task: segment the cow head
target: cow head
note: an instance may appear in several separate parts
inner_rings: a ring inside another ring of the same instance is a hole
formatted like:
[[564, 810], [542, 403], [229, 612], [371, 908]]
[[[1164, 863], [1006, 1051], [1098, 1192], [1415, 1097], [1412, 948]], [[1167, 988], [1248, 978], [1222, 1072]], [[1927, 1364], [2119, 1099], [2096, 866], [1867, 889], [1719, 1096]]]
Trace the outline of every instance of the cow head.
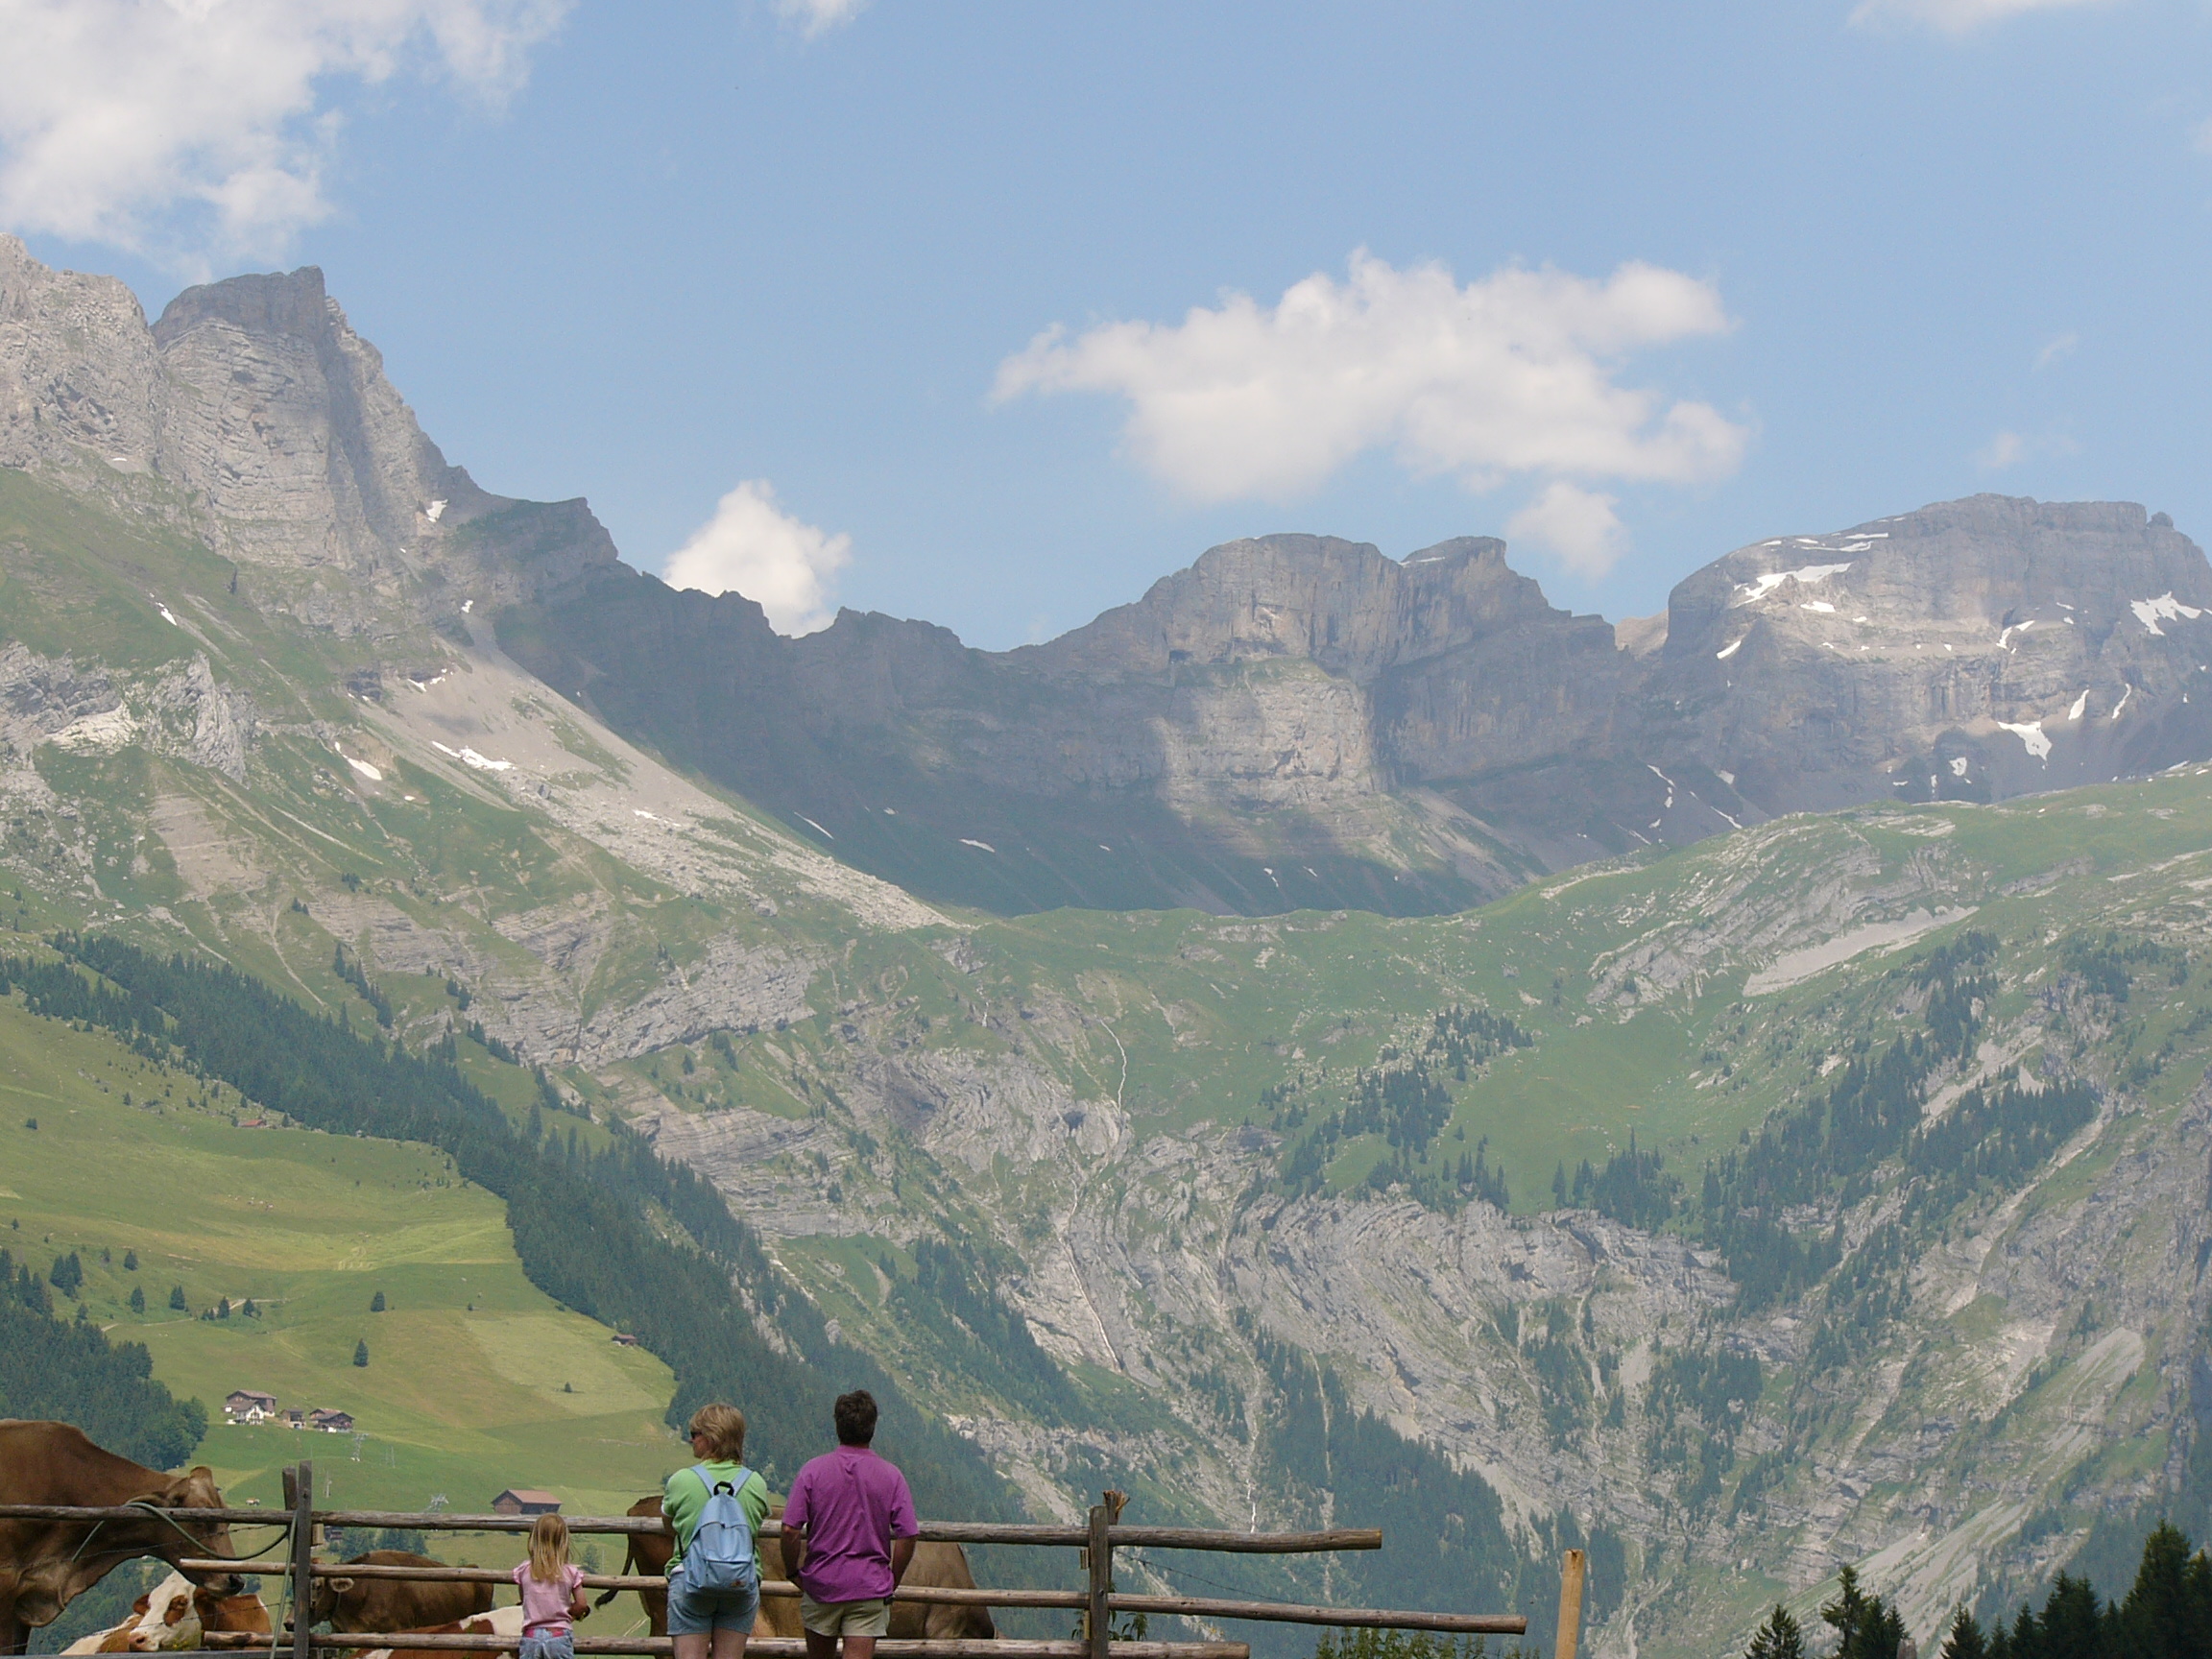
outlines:
[[103, 1652], [149, 1652], [172, 1648], [198, 1648], [203, 1638], [203, 1625], [195, 1598], [195, 1587], [180, 1574], [174, 1573], [133, 1602], [134, 1618], [109, 1633], [97, 1649]]
[[[167, 1536], [157, 1551], [173, 1561], [190, 1555], [228, 1558], [236, 1555], [227, 1522], [194, 1521], [157, 1523]], [[223, 1499], [209, 1468], [198, 1465], [182, 1475], [169, 1477], [162, 1488], [145, 1495], [145, 1501], [160, 1508], [223, 1508]], [[233, 1573], [194, 1572], [188, 1575], [195, 1584], [222, 1596], [235, 1596], [244, 1589], [243, 1580]]]
[[194, 1603], [204, 1632], [245, 1633], [267, 1636], [273, 1628], [268, 1608], [259, 1596], [250, 1593], [223, 1596], [204, 1586], [194, 1591]]
[[369, 1582], [349, 1575], [315, 1577], [309, 1604], [310, 1624], [328, 1621], [336, 1623], [342, 1616], [358, 1614], [369, 1594]]

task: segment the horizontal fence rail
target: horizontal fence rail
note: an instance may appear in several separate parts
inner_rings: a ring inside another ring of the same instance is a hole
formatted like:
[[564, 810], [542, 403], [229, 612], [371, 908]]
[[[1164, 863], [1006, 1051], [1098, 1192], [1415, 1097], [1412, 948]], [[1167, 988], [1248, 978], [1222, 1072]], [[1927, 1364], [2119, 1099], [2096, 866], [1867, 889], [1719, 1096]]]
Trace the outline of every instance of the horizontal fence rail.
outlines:
[[1114, 1593], [1107, 1599], [1110, 1611], [1206, 1619], [1232, 1619], [1344, 1627], [1402, 1628], [1470, 1634], [1525, 1634], [1527, 1621], [1520, 1616], [1434, 1613], [1406, 1610], [1356, 1609], [1218, 1599]]
[[0, 1504], [0, 1520], [29, 1519], [98, 1521], [103, 1520], [142, 1520], [156, 1517], [169, 1522], [250, 1524], [280, 1527], [289, 1527], [292, 1517], [288, 1511], [254, 1508], [195, 1508], [132, 1504], [112, 1506], [84, 1506], [42, 1504]]
[[[1381, 1550], [1383, 1532], [1377, 1528], [1347, 1528], [1307, 1532], [1267, 1533], [1177, 1527], [1117, 1526], [1109, 1529], [1109, 1544], [1116, 1548], [1186, 1549], [1233, 1553], [1301, 1553]], [[286, 1527], [292, 1518], [285, 1510], [7, 1504], [0, 1506], [0, 1519], [97, 1520], [146, 1519], [152, 1514], [181, 1523], [219, 1523]], [[527, 1533], [535, 1517], [495, 1513], [313, 1510], [314, 1524], [332, 1527]], [[1084, 1527], [1046, 1524], [924, 1522], [917, 1536], [924, 1542], [1086, 1548], [1091, 1536]], [[661, 1517], [564, 1517], [570, 1533], [669, 1535], [669, 1527]], [[781, 1522], [767, 1520], [757, 1531], [760, 1537], [781, 1537]]]

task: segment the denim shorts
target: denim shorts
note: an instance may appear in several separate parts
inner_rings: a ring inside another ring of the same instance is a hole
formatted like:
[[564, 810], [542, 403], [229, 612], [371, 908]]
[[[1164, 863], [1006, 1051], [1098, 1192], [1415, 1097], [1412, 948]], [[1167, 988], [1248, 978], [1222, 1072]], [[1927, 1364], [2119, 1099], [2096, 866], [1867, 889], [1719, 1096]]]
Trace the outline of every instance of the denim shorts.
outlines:
[[574, 1639], [572, 1630], [522, 1636], [517, 1659], [575, 1659]]
[[722, 1591], [691, 1590], [685, 1587], [681, 1573], [671, 1575], [668, 1585], [667, 1623], [670, 1636], [703, 1635], [717, 1629], [751, 1631], [759, 1602], [757, 1584]]

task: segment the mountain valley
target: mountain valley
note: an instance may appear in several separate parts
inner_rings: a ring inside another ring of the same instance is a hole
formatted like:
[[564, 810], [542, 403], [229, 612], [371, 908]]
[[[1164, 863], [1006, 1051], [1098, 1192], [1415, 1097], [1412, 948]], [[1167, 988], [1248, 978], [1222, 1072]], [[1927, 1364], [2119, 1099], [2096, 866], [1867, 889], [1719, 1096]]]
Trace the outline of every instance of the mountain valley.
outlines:
[[[149, 328], [120, 283], [43, 270], [0, 237], [0, 824], [16, 950], [66, 930], [221, 962], [402, 1055], [452, 1043], [513, 1119], [552, 1101], [590, 1139], [618, 1124], [712, 1183], [763, 1255], [730, 1273], [772, 1346], [786, 1295], [818, 1320], [788, 1351], [818, 1372], [868, 1355], [1039, 1516], [1066, 1517], [1114, 1484], [1153, 1520], [1381, 1523], [1384, 1555], [1238, 1580], [1409, 1605], [1475, 1595], [1542, 1616], [1559, 1548], [1590, 1549], [1599, 1655], [1721, 1652], [1780, 1599], [1808, 1613], [1851, 1564], [1927, 1637], [1957, 1604], [2008, 1605], [2068, 1564], [2112, 1582], [2159, 1516], [2212, 1530], [2212, 565], [2160, 514], [1986, 496], [1730, 552], [1676, 586], [1666, 618], [1619, 626], [1559, 611], [1483, 537], [1407, 556], [1304, 535], [1233, 541], [1060, 640], [988, 654], [928, 624], [856, 613], [791, 640], [744, 597], [680, 592], [625, 566], [585, 505], [496, 498], [443, 460], [311, 271], [189, 289]], [[683, 1396], [678, 1357], [641, 1353], [624, 1410], [639, 1421]], [[182, 1391], [212, 1388], [206, 1359], [152, 1333], [157, 1375]]]

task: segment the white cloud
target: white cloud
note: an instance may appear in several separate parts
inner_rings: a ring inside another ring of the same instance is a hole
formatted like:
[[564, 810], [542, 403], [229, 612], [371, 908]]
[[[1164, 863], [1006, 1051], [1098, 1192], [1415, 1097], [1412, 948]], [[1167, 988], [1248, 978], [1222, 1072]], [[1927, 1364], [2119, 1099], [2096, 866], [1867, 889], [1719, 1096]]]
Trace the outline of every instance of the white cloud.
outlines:
[[1416, 472], [1455, 474], [1479, 491], [1516, 473], [1681, 482], [1722, 477], [1739, 466], [1747, 433], [1704, 402], [1663, 405], [1658, 394], [1617, 384], [1618, 360], [1633, 349], [1723, 331], [1731, 325], [1712, 285], [1643, 263], [1625, 264], [1601, 282], [1549, 269], [1505, 268], [1462, 287], [1441, 264], [1398, 269], [1362, 252], [1353, 254], [1346, 282], [1319, 273], [1290, 287], [1273, 308], [1233, 293], [1216, 309], [1192, 308], [1181, 324], [1114, 323], [1070, 337], [1056, 326], [1000, 364], [993, 397], [1000, 402], [1030, 392], [1096, 391], [1127, 397], [1126, 449], [1143, 469], [1198, 500], [1290, 495], [1314, 488], [1359, 452], [1387, 445]]
[[813, 38], [852, 21], [866, 5], [868, 0], [778, 0], [777, 10], [780, 15], [797, 24], [806, 38]]
[[2000, 470], [2016, 464], [2026, 452], [2026, 441], [2016, 432], [2005, 430], [1997, 433], [1973, 457], [1976, 465], [1985, 470]]
[[322, 179], [341, 124], [328, 103], [334, 80], [380, 83], [410, 69], [495, 103], [523, 84], [531, 50], [557, 30], [573, 0], [0, 0], [0, 222], [13, 228], [150, 252], [184, 267], [281, 252], [297, 230], [328, 215]]
[[1569, 570], [1590, 581], [1609, 573], [1626, 549], [1626, 533], [1615, 511], [1616, 497], [1592, 492], [1563, 480], [1554, 480], [1508, 520], [1504, 529], [1509, 540], [1532, 541], [1551, 551]]
[[1851, 13], [1851, 22], [1863, 25], [1894, 21], [1925, 25], [1944, 33], [1960, 35], [2025, 13], [2104, 4], [2108, 0], [1862, 0]]
[[692, 535], [668, 562], [662, 577], [672, 587], [717, 594], [733, 589], [759, 604], [778, 632], [797, 636], [826, 628], [834, 616], [831, 590], [835, 575], [850, 562], [851, 538], [844, 534], [830, 535], [784, 513], [776, 503], [775, 492], [766, 480], [749, 480], [722, 497], [712, 518]]
[[2067, 332], [2053, 339], [2039, 349], [2034, 359], [2033, 368], [2039, 372], [2047, 368], [2053, 363], [2070, 354], [2078, 349], [2080, 343], [2078, 333]]
[[2010, 430], [2001, 430], [1973, 454], [1974, 465], [1984, 470], [2003, 470], [2024, 461], [2068, 457], [2079, 453], [2079, 444], [2063, 434], [2024, 435]]

